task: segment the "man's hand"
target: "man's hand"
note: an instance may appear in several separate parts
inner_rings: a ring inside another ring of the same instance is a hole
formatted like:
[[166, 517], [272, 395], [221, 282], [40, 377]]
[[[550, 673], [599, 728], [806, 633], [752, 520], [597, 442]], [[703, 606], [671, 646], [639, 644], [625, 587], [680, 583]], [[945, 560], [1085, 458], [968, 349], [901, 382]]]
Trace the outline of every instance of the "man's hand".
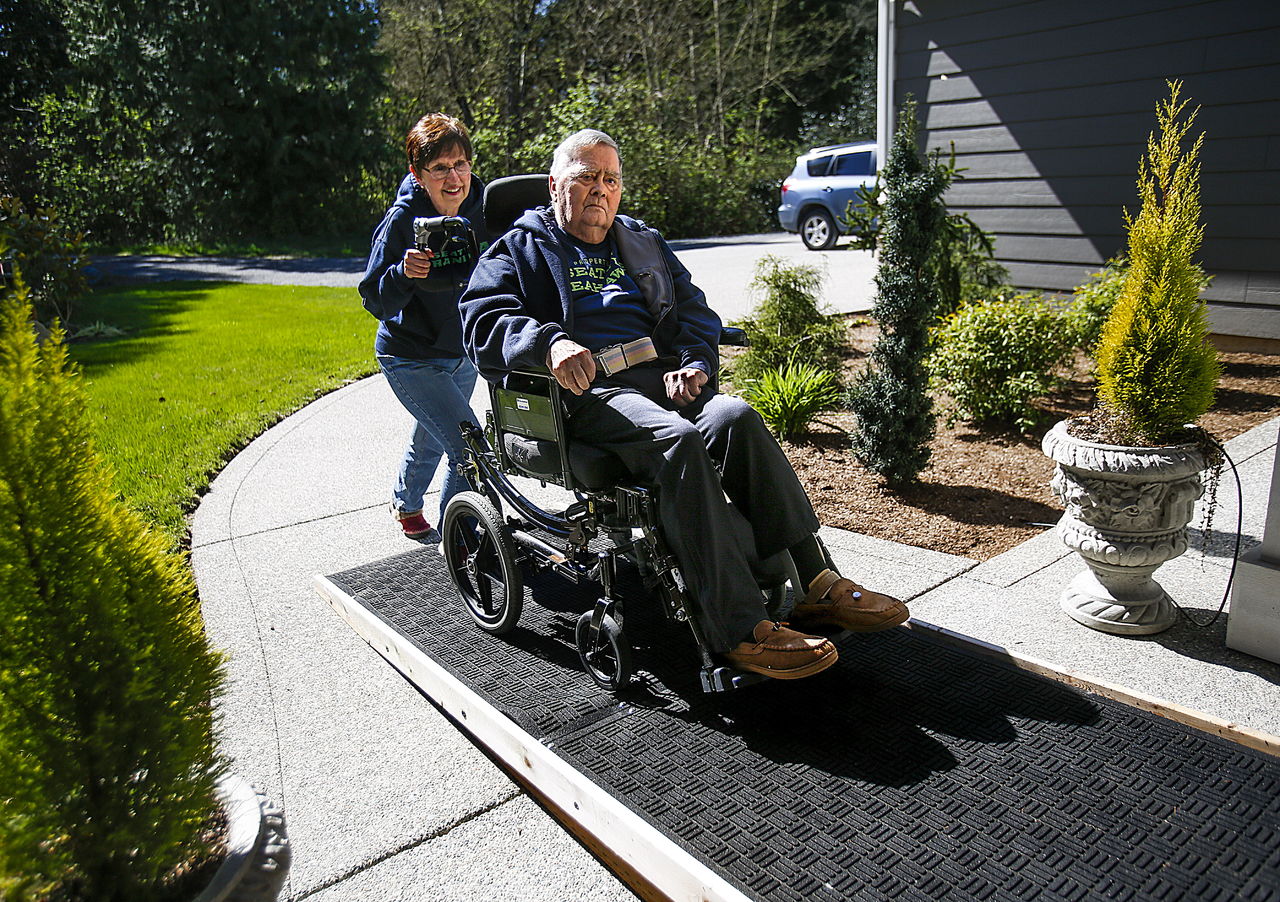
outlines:
[[666, 393], [669, 399], [679, 407], [686, 406], [695, 400], [701, 393], [703, 386], [709, 381], [706, 373], [697, 367], [686, 367], [679, 370], [665, 373], [664, 378]]
[[419, 250], [415, 248], [408, 248], [403, 261], [403, 270], [406, 277], [413, 278], [426, 278], [429, 274], [434, 253], [431, 249]]
[[553, 344], [547, 356], [547, 365], [561, 387], [579, 395], [588, 389], [596, 374], [596, 364], [592, 353], [584, 347], [568, 339], [560, 339]]

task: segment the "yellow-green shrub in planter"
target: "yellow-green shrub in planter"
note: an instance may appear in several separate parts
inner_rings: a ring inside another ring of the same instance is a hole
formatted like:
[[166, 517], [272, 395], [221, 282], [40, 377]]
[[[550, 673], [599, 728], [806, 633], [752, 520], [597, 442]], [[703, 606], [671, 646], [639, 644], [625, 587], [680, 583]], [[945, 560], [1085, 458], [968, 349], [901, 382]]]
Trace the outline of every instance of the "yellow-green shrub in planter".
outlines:
[[1169, 98], [1157, 106], [1158, 132], [1151, 135], [1138, 178], [1141, 209], [1136, 219], [1126, 212], [1130, 266], [1119, 297], [1105, 325], [1097, 351], [1099, 403], [1093, 415], [1060, 423], [1044, 437], [1043, 450], [1058, 463], [1052, 486], [1067, 508], [1058, 528], [1065, 542], [1080, 553], [1089, 567], [1065, 589], [1060, 604], [1074, 620], [1096, 629], [1117, 634], [1151, 634], [1172, 627], [1177, 615], [1171, 600], [1151, 575], [1161, 564], [1186, 550], [1186, 528], [1202, 490], [1200, 474], [1209, 459], [1208, 441], [1194, 423], [1212, 404], [1220, 369], [1216, 353], [1208, 339], [1207, 309], [1200, 297], [1204, 274], [1194, 259], [1203, 238], [1199, 197], [1199, 154], [1204, 134], [1183, 149], [1196, 114], [1184, 115], [1187, 102], [1179, 100], [1180, 84], [1171, 81]]

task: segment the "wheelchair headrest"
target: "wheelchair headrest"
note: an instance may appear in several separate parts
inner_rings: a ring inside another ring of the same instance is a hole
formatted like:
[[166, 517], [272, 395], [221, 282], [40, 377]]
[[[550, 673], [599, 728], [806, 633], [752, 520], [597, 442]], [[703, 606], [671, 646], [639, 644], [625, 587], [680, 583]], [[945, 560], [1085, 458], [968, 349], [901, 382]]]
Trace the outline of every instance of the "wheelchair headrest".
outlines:
[[547, 174], [531, 174], [502, 177], [487, 184], [485, 191], [483, 205], [486, 229], [495, 239], [509, 230], [515, 221], [526, 211], [549, 203], [550, 197]]

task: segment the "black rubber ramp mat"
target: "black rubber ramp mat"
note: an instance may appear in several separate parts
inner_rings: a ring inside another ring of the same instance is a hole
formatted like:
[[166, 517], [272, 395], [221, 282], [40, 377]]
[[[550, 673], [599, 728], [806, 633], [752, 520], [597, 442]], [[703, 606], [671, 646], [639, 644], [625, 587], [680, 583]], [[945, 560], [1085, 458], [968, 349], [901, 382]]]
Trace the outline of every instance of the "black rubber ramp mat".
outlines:
[[596, 587], [544, 575], [530, 580], [520, 626], [503, 638], [482, 633], [467, 617], [434, 550], [422, 549], [328, 577], [330, 582], [567, 762], [749, 898], [772, 900], [1280, 900], [1280, 760], [1172, 721], [940, 643], [920, 631], [901, 629], [844, 640], [837, 665], [817, 677], [791, 682], [772, 681], [730, 694], [705, 696], [698, 687], [696, 650], [687, 629], [665, 621], [634, 575], [623, 574], [627, 634], [634, 647], [640, 684], [617, 698], [600, 690], [582, 670], [573, 642], [573, 618], [594, 603]]

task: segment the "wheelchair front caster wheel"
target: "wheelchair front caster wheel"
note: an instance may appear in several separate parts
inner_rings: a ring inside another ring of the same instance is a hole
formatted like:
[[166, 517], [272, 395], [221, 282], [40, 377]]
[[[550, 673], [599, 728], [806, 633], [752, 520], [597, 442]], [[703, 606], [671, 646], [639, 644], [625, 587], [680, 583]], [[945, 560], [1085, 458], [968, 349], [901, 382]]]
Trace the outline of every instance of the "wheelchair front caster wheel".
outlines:
[[626, 686], [633, 675], [630, 646], [626, 641], [621, 628], [612, 616], [607, 615], [602, 619], [596, 640], [591, 642], [591, 623], [594, 612], [588, 611], [579, 617], [576, 624], [575, 638], [580, 657], [587, 672], [598, 685], [607, 690], [616, 691]]
[[468, 611], [479, 627], [494, 634], [509, 632], [516, 624], [522, 611], [524, 596], [523, 578], [515, 555], [514, 543], [498, 511], [490, 501], [479, 493], [461, 492], [448, 502], [442, 525], [443, 551], [449, 574]]

